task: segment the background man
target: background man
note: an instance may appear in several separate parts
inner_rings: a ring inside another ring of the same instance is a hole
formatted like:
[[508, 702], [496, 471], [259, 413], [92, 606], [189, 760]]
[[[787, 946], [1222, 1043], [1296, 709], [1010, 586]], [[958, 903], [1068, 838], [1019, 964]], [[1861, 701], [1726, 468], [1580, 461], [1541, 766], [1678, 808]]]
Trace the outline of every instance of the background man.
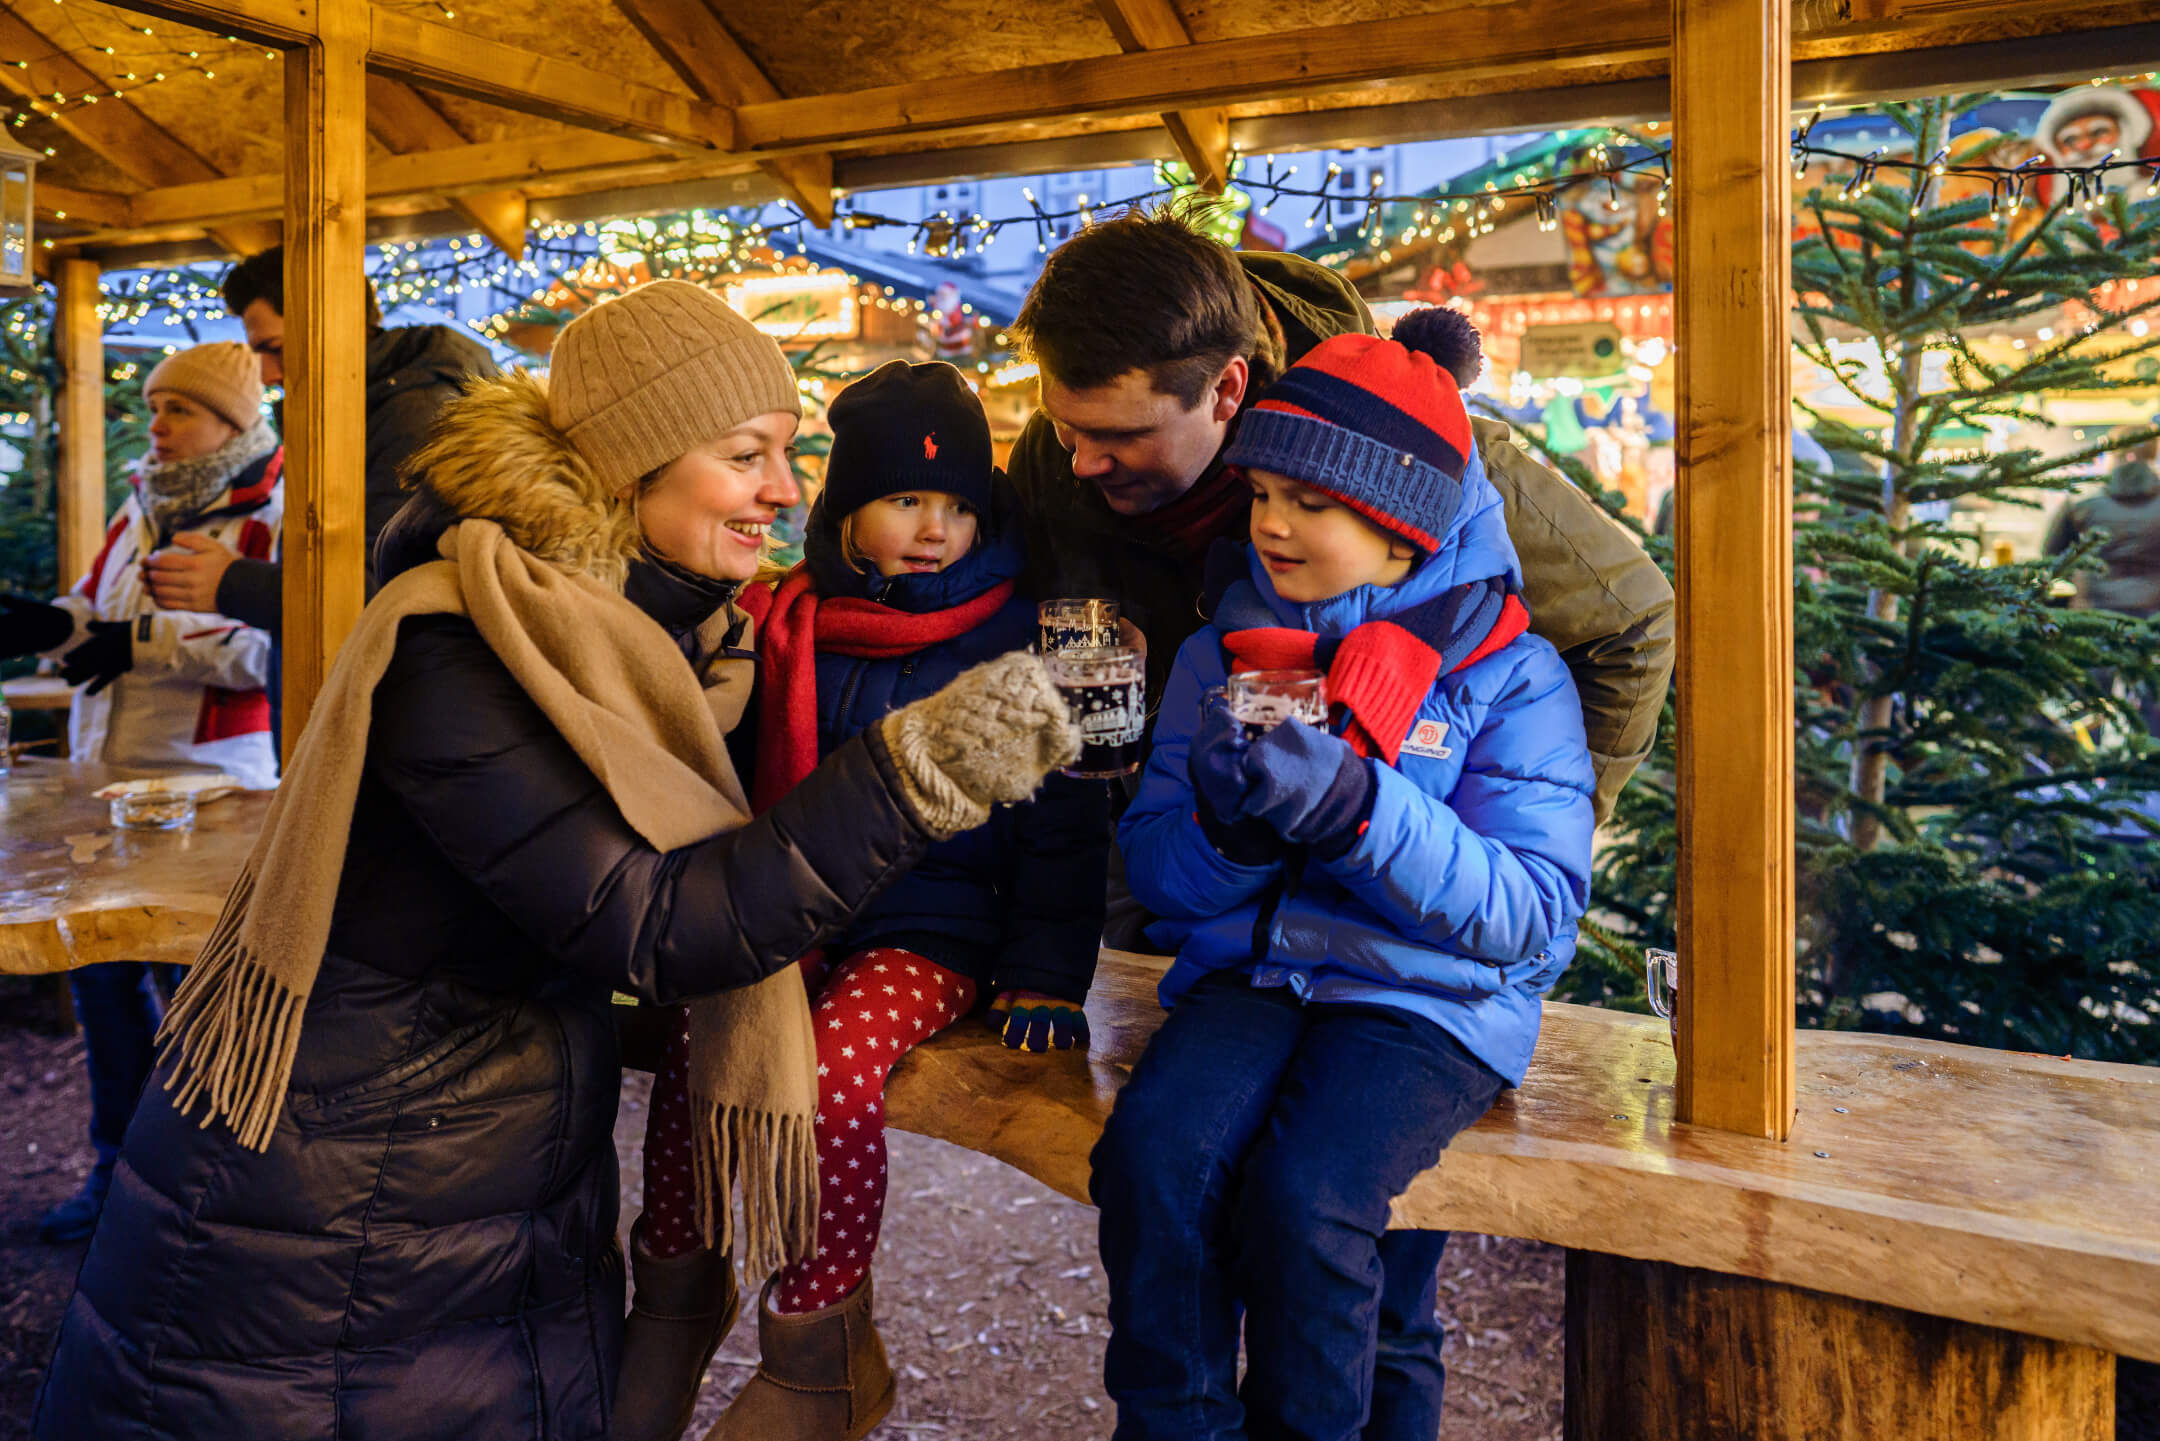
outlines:
[[[471, 377], [497, 374], [491, 354], [477, 341], [446, 325], [386, 328], [370, 282], [364, 277], [368, 334], [366, 353], [365, 555], [367, 595], [376, 589], [372, 557], [377, 536], [406, 499], [397, 477], [403, 462], [422, 442], [437, 413]], [[153, 599], [161, 609], [223, 613], [269, 632], [274, 644], [281, 640], [282, 570], [279, 562], [249, 559], [205, 536], [183, 535], [145, 561], [144, 577]], [[277, 246], [244, 259], [227, 273], [220, 290], [228, 311], [240, 319], [265, 386], [284, 384], [283, 251]], [[274, 731], [281, 732], [281, 648], [274, 651], [268, 687]]]
[[[421, 443], [440, 408], [472, 377], [496, 375], [498, 369], [484, 345], [450, 326], [437, 325], [385, 328], [371, 284], [367, 290], [365, 513], [369, 595], [375, 588], [371, 556], [377, 535], [406, 499], [397, 479], [401, 464]], [[227, 547], [185, 536], [178, 546], [150, 558], [147, 571], [152, 595], [163, 608], [222, 612], [278, 635], [282, 604], [282, 571], [277, 563], [244, 559]], [[283, 247], [275, 247], [242, 260], [227, 273], [220, 290], [228, 311], [242, 321], [249, 347], [258, 357], [264, 386], [284, 384]]]

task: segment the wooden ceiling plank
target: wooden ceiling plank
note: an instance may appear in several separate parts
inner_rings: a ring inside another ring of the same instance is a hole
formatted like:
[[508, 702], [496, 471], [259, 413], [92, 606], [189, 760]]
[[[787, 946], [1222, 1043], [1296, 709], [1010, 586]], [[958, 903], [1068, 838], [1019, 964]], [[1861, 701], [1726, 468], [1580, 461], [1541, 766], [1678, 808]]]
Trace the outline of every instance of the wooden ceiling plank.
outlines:
[[[455, 148], [468, 140], [425, 96], [404, 82], [381, 74], [367, 77], [367, 107], [369, 130], [389, 149], [398, 154]], [[525, 198], [515, 191], [478, 191], [450, 197], [451, 206], [473, 223], [485, 237], [513, 261], [522, 259], [528, 218]]]
[[452, 27], [377, 8], [372, 11], [373, 40], [369, 69], [421, 86], [595, 130], [686, 150], [732, 150], [735, 143], [731, 111], [724, 105], [591, 70], [588, 66], [492, 41]]
[[[1164, 112], [1161, 120], [1201, 189], [1220, 195], [1230, 179], [1228, 112], [1220, 107], [1207, 109], [1183, 109]], [[1191, 45], [1192, 35], [1170, 0], [1097, 0], [1097, 5], [1122, 50], [1129, 53]]]
[[[703, 0], [616, 0], [618, 8], [673, 70], [705, 100], [730, 105], [781, 100], [781, 92]], [[821, 229], [831, 225], [833, 213], [832, 156], [813, 153], [761, 166], [803, 214]]]

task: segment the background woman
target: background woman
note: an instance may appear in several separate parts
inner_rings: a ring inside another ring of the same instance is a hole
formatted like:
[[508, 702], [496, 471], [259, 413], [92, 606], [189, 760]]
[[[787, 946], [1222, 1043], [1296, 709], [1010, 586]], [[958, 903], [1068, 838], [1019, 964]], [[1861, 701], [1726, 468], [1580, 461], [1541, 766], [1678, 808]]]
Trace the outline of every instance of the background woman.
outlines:
[[[60, 659], [63, 678], [79, 686], [70, 708], [70, 753], [75, 759], [128, 767], [185, 765], [230, 773], [252, 789], [276, 785], [277, 765], [265, 689], [272, 661], [272, 642], [263, 632], [222, 615], [160, 609], [145, 588], [144, 559], [180, 535], [205, 536], [258, 559], [276, 556], [282, 515], [282, 449], [264, 417], [257, 364], [244, 345], [220, 342], [180, 351], [158, 363], [145, 383], [151, 445], [89, 571], [52, 605], [0, 597], [0, 659], [41, 652]], [[80, 1189], [42, 1218], [39, 1236], [49, 1242], [82, 1241], [95, 1228], [130, 1119], [151, 1067], [163, 1003], [152, 968], [140, 962], [117, 962], [78, 969], [69, 978], [90, 1078], [93, 1168]]]

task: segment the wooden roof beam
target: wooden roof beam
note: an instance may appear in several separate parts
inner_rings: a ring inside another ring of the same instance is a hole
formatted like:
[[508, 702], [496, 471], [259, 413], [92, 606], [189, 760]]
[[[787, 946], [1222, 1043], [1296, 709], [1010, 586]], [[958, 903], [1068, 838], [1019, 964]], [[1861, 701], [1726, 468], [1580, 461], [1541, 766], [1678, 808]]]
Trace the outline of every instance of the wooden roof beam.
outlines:
[[593, 71], [586, 66], [482, 38], [467, 31], [373, 7], [369, 70], [422, 86], [591, 129], [679, 149], [728, 151], [736, 148], [732, 116], [724, 105]]
[[[1523, 0], [1510, 5], [1487, 5], [1055, 63], [738, 106], [738, 147], [758, 153], [854, 147], [1020, 127], [1037, 122], [1130, 114], [1344, 91], [1377, 82], [1441, 76], [1498, 90], [1550, 88], [1578, 74], [1623, 65], [1668, 66], [1672, 25], [1669, 7], [1632, 0]], [[1948, 47], [2149, 22], [2151, 0], [1853, 0], [1854, 19], [1811, 11], [1792, 44], [1795, 60]]]
[[[45, 116], [101, 158], [141, 185], [218, 180], [219, 170], [124, 99], [110, 98], [111, 82], [86, 68], [12, 10], [0, 10], [0, 53], [30, 62], [25, 66], [0, 66], [0, 84], [24, 97], [32, 109]], [[236, 255], [243, 256], [277, 243], [280, 232], [275, 223], [253, 222], [213, 229], [212, 238]], [[45, 102], [55, 91], [65, 94], [95, 93], [108, 96], [100, 104], [57, 108]]]
[[[646, 181], [680, 181], [742, 173], [756, 168], [752, 158], [721, 155], [690, 161], [678, 153], [609, 135], [587, 133], [525, 137], [382, 157], [370, 163], [366, 180], [370, 208], [416, 196], [440, 196], [448, 198], [585, 175], [625, 184]], [[284, 203], [282, 175], [265, 174], [153, 189], [128, 197], [126, 227], [142, 230], [193, 224], [199, 226], [280, 214]], [[99, 236], [96, 243], [115, 243], [117, 236]]]
[[[367, 108], [369, 131], [390, 150], [398, 154], [456, 148], [467, 140], [427, 98], [406, 83], [381, 75], [370, 75], [367, 80]], [[522, 259], [528, 220], [526, 197], [514, 190], [470, 192], [449, 197], [451, 206], [473, 223], [483, 235], [512, 260]]]
[[[595, 71], [576, 62], [494, 41], [463, 29], [372, 6], [362, 7], [369, 26], [368, 69], [420, 86], [594, 130], [693, 151], [733, 149], [733, 128], [727, 108], [665, 89]], [[112, 0], [117, 8], [274, 46], [304, 46], [314, 36], [318, 21], [316, 0]], [[193, 177], [167, 175], [164, 182]]]
[[[1162, 116], [1163, 124], [1198, 183], [1206, 192], [1221, 194], [1230, 179], [1230, 147], [1227, 111], [1221, 107], [1166, 111]], [[1125, 53], [1190, 45], [1193, 37], [1169, 0], [1097, 0], [1098, 9]]]
[[[778, 89], [703, 0], [616, 0], [617, 6], [654, 49], [701, 98], [728, 106], [782, 99]], [[783, 193], [818, 228], [831, 226], [834, 208], [832, 156], [828, 153], [811, 153], [761, 162], [761, 169], [781, 187]]]
[[59, 220], [103, 226], [125, 226], [132, 223], [130, 196], [116, 192], [90, 191], [55, 184], [41, 179], [35, 187], [35, 201], [39, 214]]
[[1545, 4], [1489, 5], [1030, 66], [741, 106], [736, 111], [739, 147], [751, 151], [833, 148], [1074, 118], [1168, 111], [1349, 88], [1377, 80], [1441, 74], [1469, 78], [1532, 75], [1548, 85], [1569, 69], [1664, 59], [1671, 32], [1667, 8], [1626, 0], [1569, 0], [1569, 24], [1557, 27]]

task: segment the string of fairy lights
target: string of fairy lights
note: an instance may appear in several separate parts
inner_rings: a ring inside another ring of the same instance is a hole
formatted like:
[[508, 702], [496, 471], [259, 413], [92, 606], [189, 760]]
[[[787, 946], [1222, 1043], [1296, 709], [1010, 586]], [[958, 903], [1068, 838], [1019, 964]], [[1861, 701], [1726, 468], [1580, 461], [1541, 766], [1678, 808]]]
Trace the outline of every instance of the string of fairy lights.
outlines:
[[[626, 267], [714, 280], [773, 265], [790, 251], [801, 258], [816, 227], [790, 203], [774, 202], [753, 208], [630, 220], [536, 225], [522, 257], [514, 261], [477, 235], [378, 246], [370, 273], [384, 306], [438, 302], [476, 291], [488, 297], [495, 313], [467, 323], [485, 336], [498, 338], [517, 315], [547, 310], [551, 302], [620, 287]], [[1562, 174], [1492, 179], [1475, 189], [1386, 194], [1378, 171], [1363, 190], [1350, 189], [1338, 164], [1232, 156], [1233, 188], [1263, 218], [1279, 205], [1311, 205], [1304, 224], [1336, 242], [1346, 232], [1356, 248], [1327, 255], [1332, 264], [1362, 252], [1389, 262], [1395, 248], [1468, 242], [1527, 212], [1541, 231], [1559, 228], [1562, 207], [1579, 190], [1602, 191], [1609, 211], [1651, 198], [1658, 216], [1669, 214], [1673, 148], [1616, 129], [1569, 152], [1583, 164]], [[1842, 199], [1866, 195], [1895, 180], [1916, 217], [1948, 176], [1979, 180], [1988, 188], [1990, 219], [2001, 223], [2037, 201], [2092, 212], [2125, 191], [2111, 182], [2125, 171], [2144, 178], [2143, 199], [2160, 195], [2160, 158], [2110, 155], [2088, 164], [2057, 164], [2036, 155], [2016, 165], [1952, 162], [1946, 145], [1924, 160], [1879, 146], [1861, 153], [1814, 138], [1829, 110], [1819, 107], [1791, 131], [1791, 158], [1797, 176], [1816, 165], [1843, 169]], [[835, 231], [904, 230], [908, 254], [940, 259], [984, 253], [1009, 233], [1025, 236], [1039, 254], [1113, 206], [1081, 194], [1072, 205], [1053, 208], [1024, 186], [1025, 211], [1000, 215], [942, 210], [915, 219], [854, 206], [834, 217]], [[108, 325], [138, 325], [156, 315], [194, 338], [194, 324], [223, 316], [214, 267], [184, 267], [109, 279], [102, 314]], [[1195, 189], [1159, 172], [1156, 187], [1115, 200], [1116, 209], [1173, 200]], [[872, 303], [942, 317], [923, 302], [879, 294]], [[447, 0], [400, 0], [409, 7], [455, 16]], [[4, 322], [11, 331], [34, 322], [18, 309]], [[1354, 223], [1335, 219], [1348, 203], [1359, 206]]]
[[[24, 142], [53, 157], [57, 148], [30, 126], [55, 123], [69, 112], [117, 101], [183, 76], [247, 78], [246, 66], [280, 62], [281, 53], [229, 35], [220, 37], [183, 27], [144, 23], [131, 16], [125, 22], [127, 37], [120, 45], [93, 40], [83, 29], [76, 6], [65, 0], [52, 0], [51, 16], [71, 29], [76, 44], [56, 44], [42, 55], [9, 57], [0, 67], [50, 74], [50, 67], [61, 66], [96, 78], [101, 70], [105, 77], [96, 85], [74, 85], [28, 95], [18, 104], [0, 107], [0, 118]], [[420, 14], [432, 19], [454, 20], [458, 13], [449, 0], [375, 0], [384, 8]], [[100, 12], [100, 23], [112, 24], [112, 16]]]

